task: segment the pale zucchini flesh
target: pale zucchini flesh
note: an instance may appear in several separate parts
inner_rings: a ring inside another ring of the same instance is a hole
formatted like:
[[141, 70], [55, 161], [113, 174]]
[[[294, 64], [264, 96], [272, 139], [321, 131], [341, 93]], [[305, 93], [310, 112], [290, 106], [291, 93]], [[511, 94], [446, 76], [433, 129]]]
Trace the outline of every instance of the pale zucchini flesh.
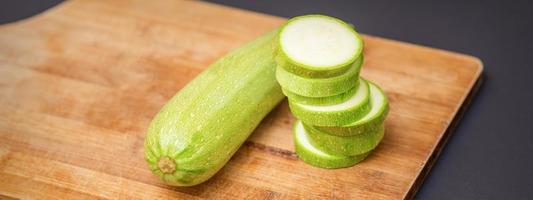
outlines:
[[366, 132], [352, 136], [341, 136], [335, 135], [315, 129], [314, 127], [303, 124], [308, 134], [310, 144], [324, 152], [330, 154], [338, 155], [353, 156], [363, 154], [372, 151], [379, 144], [383, 137], [385, 132], [384, 126], [380, 126], [377, 130], [373, 131]]
[[336, 76], [341, 74], [349, 68], [350, 63], [353, 63], [362, 53], [363, 42], [360, 36], [352, 27], [341, 20], [329, 16], [319, 15], [305, 15], [290, 19], [282, 28], [279, 34], [279, 41], [280, 53], [277, 59], [281, 61], [279, 64], [290, 72], [297, 74], [304, 77], [322, 78]]
[[150, 123], [145, 141], [145, 156], [151, 170], [161, 178], [167, 184], [179, 186], [187, 186], [196, 185], [205, 181], [221, 169], [261, 121], [284, 97], [280, 87], [275, 78], [275, 70], [274, 49], [277, 29], [231, 52], [214, 63], [189, 83], [167, 102]]
[[314, 128], [332, 134], [343, 136], [348, 136], [360, 134], [368, 132], [372, 132], [378, 130], [379, 128], [384, 122], [389, 110], [388, 100], [384, 92], [376, 85], [374, 83], [368, 82], [370, 87], [370, 111], [364, 116], [345, 125], [337, 126], [326, 126], [314, 125]]
[[370, 152], [363, 154], [355, 156], [351, 156], [335, 155], [326, 153], [320, 150], [315, 147], [310, 143], [308, 135], [302, 123], [300, 122], [295, 123], [293, 133], [294, 131], [295, 151], [299, 158], [306, 163], [316, 167], [332, 169], [339, 168], [343, 168], [352, 166], [362, 161], [368, 156]]
[[337, 95], [344, 93], [356, 86], [361, 67], [365, 59], [362, 56], [353, 63], [352, 63], [350, 68], [342, 74], [333, 77], [325, 78], [309, 78], [297, 75], [286, 70], [285, 68], [278, 66], [276, 72], [276, 78], [281, 86], [286, 90], [297, 95], [309, 97], [325, 97]]
[[350, 99], [338, 104], [322, 106], [324, 105], [306, 105], [295, 102], [289, 99], [289, 106], [294, 116], [306, 123], [317, 126], [338, 126], [345, 125], [357, 120], [368, 113], [370, 109], [369, 98], [370, 95], [368, 83], [363, 79], [359, 78], [359, 82], [357, 90]]

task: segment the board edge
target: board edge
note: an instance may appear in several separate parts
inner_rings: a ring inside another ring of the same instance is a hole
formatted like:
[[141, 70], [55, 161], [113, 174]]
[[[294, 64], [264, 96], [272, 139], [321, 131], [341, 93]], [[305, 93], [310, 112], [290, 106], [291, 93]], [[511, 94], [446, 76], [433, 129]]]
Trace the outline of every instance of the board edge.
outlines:
[[[479, 91], [485, 80], [484, 74], [480, 74], [475, 81], [473, 85], [469, 91], [463, 102], [455, 114], [451, 122], [440, 139], [437, 143], [431, 154], [413, 182], [409, 190], [406, 194], [403, 199], [413, 199], [419, 190], [423, 183], [426, 178], [437, 161], [445, 146], [459, 125], [462, 119], [468, 110], [472, 102], [477, 95]], [[483, 69], [481, 65], [479, 69]]]

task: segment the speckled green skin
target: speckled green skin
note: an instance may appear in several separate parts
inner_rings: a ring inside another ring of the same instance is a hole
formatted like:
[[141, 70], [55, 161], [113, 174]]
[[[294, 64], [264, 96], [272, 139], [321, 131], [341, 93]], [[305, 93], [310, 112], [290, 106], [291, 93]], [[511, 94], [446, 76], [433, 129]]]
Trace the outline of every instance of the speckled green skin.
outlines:
[[300, 76], [308, 78], [326, 78], [338, 76], [344, 73], [348, 70], [350, 66], [349, 64], [336, 69], [322, 70], [323, 71], [313, 70], [307, 70], [304, 68], [302, 68], [297, 65], [290, 62], [288, 57], [284, 54], [280, 52], [280, 54], [279, 52], [275, 58], [275, 59], [278, 64], [278, 66], [282, 67], [287, 71]]
[[[337, 76], [342, 74], [349, 69], [349, 65], [356, 60], [362, 55], [363, 47], [363, 42], [362, 38], [355, 30], [352, 26], [339, 19], [328, 16], [312, 14], [313, 15], [308, 15], [300, 16], [292, 18], [282, 27], [278, 37], [279, 47], [280, 53], [275, 57], [279, 65], [288, 71], [303, 77], [314, 78], [324, 78]], [[361, 45], [359, 47], [354, 53], [352, 58], [343, 63], [336, 65], [325, 67], [309, 66], [292, 59], [283, 51], [283, 45], [280, 41], [279, 38], [283, 33], [285, 27], [289, 26], [293, 22], [306, 17], [320, 17], [329, 19], [335, 21], [344, 26], [352, 32]]]
[[[360, 155], [354, 156], [348, 156], [328, 154], [324, 152], [318, 154], [307, 148], [302, 143], [302, 138], [300, 138], [297, 132], [297, 126], [302, 124], [298, 122], [295, 124], [293, 134], [294, 132], [295, 151], [299, 158], [306, 163], [316, 167], [323, 168], [332, 169], [349, 167], [354, 165], [364, 160], [371, 152], [368, 152]], [[304, 133], [307, 137], [307, 133]]]
[[[361, 117], [365, 120], [356, 120], [348, 124], [341, 126], [321, 126], [313, 125], [314, 128], [331, 134], [343, 136], [350, 136], [378, 130], [383, 123], [388, 113], [389, 109], [388, 99], [383, 91], [376, 85], [368, 81], [370, 86], [377, 88], [377, 92], [370, 92], [371, 97], [369, 102], [372, 109], [377, 106], [379, 111], [374, 115], [366, 117]], [[381, 95], [384, 99], [380, 104], [375, 103], [377, 102], [372, 101], [374, 95]]]
[[291, 92], [282, 88], [282, 92], [290, 99], [295, 102], [302, 103], [300, 104], [315, 105], [331, 105], [341, 103], [345, 101], [351, 97], [355, 92], [357, 89], [357, 84], [356, 86], [341, 94], [332, 96], [324, 97], [308, 97], [299, 95]]
[[[145, 156], [151, 170], [167, 184], [179, 186], [191, 186], [204, 182], [216, 173], [231, 157], [261, 121], [284, 97], [275, 78], [275, 69], [274, 50], [276, 30], [261, 37], [231, 52], [213, 64], [172, 97], [153, 119], [149, 127], [145, 141]], [[172, 173], [163, 173], [157, 165], [159, 158], [168, 157], [174, 161], [176, 168]]]
[[379, 144], [383, 137], [385, 132], [384, 126], [379, 126], [378, 130], [366, 132], [352, 136], [342, 136], [334, 135], [315, 129], [311, 126], [304, 124], [304, 126], [308, 134], [309, 140], [312, 145], [326, 153], [331, 154], [338, 155], [353, 156], [363, 154], [369, 152], [375, 148]]
[[360, 84], [365, 84], [366, 87], [359, 86], [358, 90], [364, 89], [365, 97], [359, 102], [357, 104], [345, 109], [332, 111], [322, 111], [312, 110], [305, 107], [301, 104], [290, 99], [289, 100], [289, 106], [291, 111], [295, 117], [301, 120], [307, 124], [311, 124], [317, 126], [339, 126], [348, 124], [354, 121], [359, 119], [366, 114], [370, 110], [369, 97], [370, 95], [368, 90], [368, 86], [366, 81], [361, 79], [362, 80]]
[[344, 73], [338, 76], [327, 78], [308, 78], [300, 76], [296, 74], [291, 73], [287, 71], [282, 67], [278, 66], [276, 72], [276, 78], [281, 86], [286, 90], [295, 94], [308, 97], [325, 97], [337, 95], [341, 94], [346, 92], [357, 85], [357, 78], [359, 77], [359, 73], [364, 60], [363, 56], [362, 56], [352, 64], [350, 69]]

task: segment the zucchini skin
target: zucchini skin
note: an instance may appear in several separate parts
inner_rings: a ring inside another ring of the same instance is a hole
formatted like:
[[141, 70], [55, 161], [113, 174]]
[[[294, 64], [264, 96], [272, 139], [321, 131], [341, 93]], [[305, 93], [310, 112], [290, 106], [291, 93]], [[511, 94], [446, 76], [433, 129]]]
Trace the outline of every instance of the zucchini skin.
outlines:
[[284, 97], [275, 77], [276, 65], [274, 58], [275, 40], [278, 30], [274, 30], [231, 52], [211, 65], [182, 89], [168, 101], [150, 123], [145, 140], [145, 157], [152, 172], [160, 177], [166, 184], [178, 186], [191, 186], [204, 182], [218, 172], [244, 142], [262, 120]]
[[350, 156], [331, 154], [325, 152], [310, 143], [309, 133], [303, 125], [301, 121], [297, 121], [294, 126], [293, 131], [294, 137], [295, 151], [299, 158], [306, 163], [313, 166], [321, 168], [329, 169], [333, 169], [350, 167], [364, 160], [371, 152], [367, 152], [359, 155]]
[[354, 156], [364, 154], [369, 152], [376, 148], [381, 141], [384, 136], [385, 130], [384, 126], [382, 125], [374, 131], [366, 132], [352, 136], [340, 136], [321, 131], [316, 129], [312, 126], [306, 125], [304, 122], [304, 126], [308, 134], [309, 140], [312, 145], [326, 153], [336, 155]]
[[331, 105], [338, 104], [344, 102], [354, 95], [358, 88], [357, 85], [356, 86], [343, 93], [336, 95], [325, 97], [308, 97], [300, 95], [293, 93], [288, 90], [287, 90], [282, 87], [282, 91], [287, 97], [289, 99], [292, 101], [308, 105]]
[[[370, 97], [369, 86], [365, 80], [361, 78], [358, 78], [358, 84], [356, 93], [350, 98], [361, 96], [360, 101], [358, 101], [354, 104], [350, 105], [350, 107], [339, 110], [330, 110], [326, 111], [322, 110], [310, 109], [307, 105], [301, 104], [290, 99], [289, 100], [289, 107], [294, 116], [299, 119], [308, 124], [316, 126], [340, 126], [348, 124], [359, 119], [364, 116], [369, 112], [371, 107], [369, 103]], [[330, 107], [336, 105], [328, 105], [326, 106], [318, 106], [321, 107]], [[351, 100], [347, 100], [346, 102], [340, 103], [343, 104]]]
[[290, 72], [278, 64], [276, 72], [276, 77], [278, 82], [285, 90], [301, 96], [312, 97], [327, 97], [341, 94], [346, 92], [357, 85], [361, 67], [364, 62], [364, 57], [362, 56], [350, 65], [350, 69], [346, 71], [342, 74], [337, 76], [326, 78], [306, 78]]
[[[387, 96], [379, 86], [369, 81], [367, 81], [371, 87], [371, 94], [370, 101], [371, 111], [365, 116], [360, 119], [345, 125], [339, 126], [325, 126], [313, 125], [313, 128], [325, 132], [335, 135], [344, 136], [351, 136], [368, 132], [373, 132], [377, 131], [384, 122], [389, 112], [389, 102]], [[383, 99], [381, 103], [374, 102], [375, 97], [379, 95]], [[377, 109], [377, 112], [371, 113], [373, 109]], [[376, 89], [374, 91], [372, 87]]]
[[275, 58], [279, 66], [284, 68], [287, 71], [296, 75], [308, 78], [328, 78], [337, 76], [341, 75], [347, 71], [348, 71], [350, 65], [348, 64], [344, 66], [337, 68], [338, 69], [321, 70], [315, 69], [317, 70], [312, 70], [301, 67], [299, 66], [303, 64], [297, 64], [291, 63], [295, 61], [293, 61], [286, 55], [282, 52], [281, 52], [277, 54], [276, 58]]

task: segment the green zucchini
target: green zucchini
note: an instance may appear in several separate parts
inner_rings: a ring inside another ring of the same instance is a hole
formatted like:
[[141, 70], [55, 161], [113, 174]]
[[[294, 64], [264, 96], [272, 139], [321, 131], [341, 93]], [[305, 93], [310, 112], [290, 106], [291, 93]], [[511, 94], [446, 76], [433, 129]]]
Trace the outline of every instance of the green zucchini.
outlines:
[[338, 155], [353, 156], [363, 154], [369, 152], [375, 148], [379, 144], [383, 137], [385, 132], [384, 126], [379, 126], [378, 130], [366, 132], [352, 136], [342, 136], [334, 135], [318, 130], [311, 126], [304, 124], [304, 126], [308, 134], [309, 140], [312, 145], [326, 153], [331, 154]]
[[349, 156], [329, 154], [322, 151], [315, 147], [310, 143], [308, 134], [300, 120], [294, 126], [294, 133], [295, 149], [296, 153], [300, 159], [306, 163], [316, 167], [333, 169], [336, 168], [343, 168], [352, 166], [362, 161], [368, 156], [370, 152], [355, 156]]
[[339, 126], [348, 124], [360, 118], [370, 111], [369, 99], [370, 93], [368, 83], [360, 77], [359, 79], [358, 89], [352, 97], [344, 102], [338, 104], [322, 106], [318, 105], [308, 105], [293, 101], [289, 98], [289, 106], [294, 116], [305, 122], [307, 124], [311, 124], [317, 126]]
[[327, 97], [341, 94], [346, 92], [357, 85], [357, 78], [359, 77], [359, 73], [364, 60], [363, 56], [362, 56], [350, 65], [350, 69], [342, 74], [337, 76], [326, 78], [308, 78], [286, 71], [285, 68], [278, 66], [276, 72], [276, 78], [281, 86], [288, 91], [301, 96], [312, 97]]
[[190, 186], [202, 183], [219, 171], [223, 166], [238, 149], [260, 122], [284, 97], [280, 87], [275, 78], [275, 62], [274, 57], [277, 29], [231, 52], [214, 63], [171, 98], [150, 123], [145, 141], [145, 156], [151, 170], [167, 184], [179, 186]]
[[379, 129], [379, 128], [383, 123], [388, 113], [389, 109], [388, 100], [386, 96], [382, 90], [376, 85], [368, 81], [370, 88], [370, 111], [366, 115], [359, 119], [351, 122], [345, 125], [339, 126], [320, 126], [314, 125], [314, 128], [331, 134], [343, 136], [348, 136], [360, 134], [368, 132], [373, 132]]
[[282, 87], [282, 91], [287, 97], [293, 101], [303, 104], [312, 105], [329, 105], [338, 104], [344, 102], [350, 98], [356, 92], [358, 87], [356, 86], [343, 93], [336, 95], [324, 97], [311, 97], [303, 96], [293, 93], [288, 90], [287, 90]]
[[348, 70], [350, 64], [354, 62], [361, 55], [363, 47], [363, 41], [357, 32], [349, 25], [341, 20], [329, 16], [319, 15], [305, 15], [290, 19], [282, 28], [279, 34], [279, 44], [280, 54], [276, 57], [279, 65], [288, 71], [304, 77], [319, 78], [338, 76]]

